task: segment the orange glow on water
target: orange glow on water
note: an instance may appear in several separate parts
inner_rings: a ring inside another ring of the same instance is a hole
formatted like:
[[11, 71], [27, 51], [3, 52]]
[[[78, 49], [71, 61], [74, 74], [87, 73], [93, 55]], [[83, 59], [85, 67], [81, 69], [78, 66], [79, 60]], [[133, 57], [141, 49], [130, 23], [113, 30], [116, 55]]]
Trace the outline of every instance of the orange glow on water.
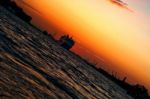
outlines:
[[[26, 3], [30, 4], [32, 7], [37, 9], [41, 13], [40, 17], [47, 20], [47, 23], [53, 24], [56, 28], [67, 33], [71, 35], [77, 40], [79, 40], [81, 44], [93, 51], [98, 56], [102, 56], [110, 62], [116, 65], [110, 68], [117, 68], [114, 70], [121, 70], [125, 73], [128, 78], [133, 80], [136, 82], [141, 83], [145, 85], [150, 89], [150, 74], [149, 76], [150, 70], [150, 60], [149, 62], [150, 56], [150, 39], [145, 32], [150, 32], [150, 30], [144, 27], [149, 27], [143, 23], [144, 19], [140, 18], [138, 13], [133, 13], [125, 9], [112, 5], [109, 1], [105, 0], [26, 0]], [[43, 22], [39, 21], [39, 24]], [[45, 27], [49, 27], [47, 24]]]

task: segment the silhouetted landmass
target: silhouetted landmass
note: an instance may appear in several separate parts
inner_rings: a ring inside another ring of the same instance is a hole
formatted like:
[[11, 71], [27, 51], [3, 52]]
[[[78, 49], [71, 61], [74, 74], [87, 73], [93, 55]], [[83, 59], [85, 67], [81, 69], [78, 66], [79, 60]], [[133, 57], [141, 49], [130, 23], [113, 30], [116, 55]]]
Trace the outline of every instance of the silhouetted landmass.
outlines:
[[32, 19], [32, 17], [31, 17], [24, 12], [23, 9], [18, 6], [14, 1], [8, 0], [0, 0], [0, 5], [1, 5], [11, 12], [12, 13], [14, 14], [23, 20], [29, 23], [30, 23], [30, 22]]
[[112, 73], [113, 74], [110, 74], [106, 71], [105, 70], [100, 68], [96, 68], [96, 66], [91, 64], [92, 63], [88, 63], [87, 61], [87, 65], [88, 64], [94, 68], [105, 76], [114, 82], [121, 87], [126, 90], [127, 94], [128, 94], [134, 98], [137, 99], [150, 99], [150, 97], [148, 93], [148, 91], [144, 86], [139, 84], [133, 85], [126, 82], [127, 77], [125, 77], [121, 80], [122, 79], [117, 78], [117, 75]]
[[122, 88], [126, 90], [126, 93], [135, 99], [150, 99], [150, 97], [148, 93], [148, 90], [142, 85], [138, 84], [134, 85], [130, 84], [127, 82], [126, 83], [127, 77], [125, 77], [122, 79], [120, 79], [118, 78], [116, 72], [114, 75], [113, 73], [111, 74], [106, 71], [105, 70], [101, 68], [97, 68], [96, 65], [96, 64], [91, 63], [87, 60], [78, 55], [74, 53], [73, 54], [78, 57], [82, 60], [87, 64], [93, 68], [97, 71], [99, 72], [112, 81], [118, 85]]
[[93, 68], [77, 56], [71, 52], [63, 48], [55, 41], [49, 36], [46, 35], [49, 33], [44, 33], [38, 30], [37, 28], [33, 27], [12, 14], [0, 6], [0, 99], [133, 99], [128, 95], [126, 94], [124, 90], [115, 84]]
[[72, 48], [74, 46], [75, 42], [71, 37], [68, 36], [70, 35], [63, 35], [65, 36], [61, 36], [61, 37], [58, 41], [59, 44], [64, 48], [68, 50]]
[[0, 0], [0, 5], [7, 6], [5, 5], [11, 2], [11, 0], [10, 0]]
[[54, 40], [54, 38], [51, 34], [46, 31], [42, 31], [44, 35], [53, 40], [57, 42], [55, 38]]

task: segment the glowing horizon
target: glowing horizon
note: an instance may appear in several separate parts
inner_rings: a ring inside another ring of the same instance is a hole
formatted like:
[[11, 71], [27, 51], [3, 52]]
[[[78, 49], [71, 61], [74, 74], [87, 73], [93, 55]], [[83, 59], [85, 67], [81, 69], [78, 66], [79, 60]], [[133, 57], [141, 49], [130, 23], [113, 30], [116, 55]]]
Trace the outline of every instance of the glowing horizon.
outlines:
[[[150, 74], [149, 76], [150, 70], [150, 60], [149, 62], [150, 56], [150, 35], [147, 33], [150, 33], [149, 24], [146, 19], [147, 16], [144, 16], [140, 11], [136, 10], [133, 13], [127, 10], [112, 4], [109, 0], [73, 0], [75, 1], [67, 0], [50, 0], [52, 1], [46, 0], [26, 0], [26, 3], [30, 4], [33, 8], [37, 8], [37, 10], [41, 13], [41, 17], [47, 20], [48, 23], [53, 24], [56, 28], [60, 30], [68, 33], [73, 36], [77, 40], [79, 40], [81, 44], [85, 46], [91, 50], [99, 56], [101, 56], [105, 58], [112, 63], [116, 64], [116, 67], [110, 67], [112, 68], [116, 68], [116, 71], [121, 70], [126, 73], [127, 77], [137, 82], [146, 85], [150, 90]], [[128, 1], [130, 0], [125, 0]], [[47, 27], [49, 26], [44, 26]]]

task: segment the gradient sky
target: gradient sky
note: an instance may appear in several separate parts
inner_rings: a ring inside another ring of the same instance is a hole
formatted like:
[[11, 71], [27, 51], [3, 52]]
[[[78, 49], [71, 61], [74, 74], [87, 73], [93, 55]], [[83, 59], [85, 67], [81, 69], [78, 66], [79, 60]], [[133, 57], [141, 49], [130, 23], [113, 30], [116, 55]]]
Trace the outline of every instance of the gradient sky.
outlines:
[[[34, 20], [32, 21], [40, 27], [48, 30], [49, 31], [57, 30], [62, 31], [69, 34], [74, 37], [76, 41], [77, 41], [82, 45], [94, 52], [97, 57], [102, 57], [109, 62], [115, 64], [108, 68], [115, 69], [115, 72], [122, 73], [129, 78], [129, 81], [133, 81], [137, 83], [143, 84], [150, 89], [150, 31], [150, 10], [149, 12], [150, 6], [150, 0], [124, 0], [123, 2], [128, 3], [127, 7], [134, 12], [129, 11], [125, 8], [113, 3], [108, 0], [23, 0], [27, 5], [20, 2], [19, 4], [24, 7], [29, 14], [33, 16]], [[15, 0], [19, 2], [21, 0]]]

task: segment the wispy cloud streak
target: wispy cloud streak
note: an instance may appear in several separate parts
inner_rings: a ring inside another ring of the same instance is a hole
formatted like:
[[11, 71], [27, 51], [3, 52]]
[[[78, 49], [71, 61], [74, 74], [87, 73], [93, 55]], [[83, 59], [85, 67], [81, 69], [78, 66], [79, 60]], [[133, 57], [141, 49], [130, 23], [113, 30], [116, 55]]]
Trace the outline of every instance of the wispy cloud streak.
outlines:
[[126, 9], [131, 12], [135, 12], [130, 8], [129, 9], [128, 4], [120, 0], [109, 0], [111, 3], [116, 5], [122, 8]]
[[20, 2], [34, 11], [39, 14], [41, 14], [41, 12], [37, 10], [37, 9], [33, 7], [29, 4], [27, 3], [23, 0], [19, 0]]

